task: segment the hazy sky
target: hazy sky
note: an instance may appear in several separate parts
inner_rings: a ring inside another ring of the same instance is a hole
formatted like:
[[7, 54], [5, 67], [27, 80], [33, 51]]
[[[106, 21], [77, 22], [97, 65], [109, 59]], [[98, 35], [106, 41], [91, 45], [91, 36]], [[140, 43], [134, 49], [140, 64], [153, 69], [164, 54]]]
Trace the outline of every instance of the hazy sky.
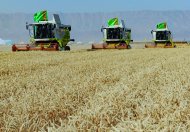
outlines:
[[6, 13], [13, 12], [23, 12], [32, 13], [39, 10], [43, 10], [45, 9], [52, 12], [112, 12], [117, 11], [138, 10], [190, 10], [190, 0], [0, 0], [1, 1], [0, 12], [8, 12]]

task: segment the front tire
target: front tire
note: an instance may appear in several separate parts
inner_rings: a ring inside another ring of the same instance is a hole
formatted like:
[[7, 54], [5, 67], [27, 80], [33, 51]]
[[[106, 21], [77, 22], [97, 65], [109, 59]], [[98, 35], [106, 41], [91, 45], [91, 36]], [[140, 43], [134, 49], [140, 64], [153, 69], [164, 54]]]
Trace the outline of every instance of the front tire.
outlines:
[[131, 45], [128, 45], [127, 49], [128, 47], [128, 49], [132, 49]]
[[68, 46], [66, 46], [65, 49], [65, 51], [70, 51], [70, 47]]

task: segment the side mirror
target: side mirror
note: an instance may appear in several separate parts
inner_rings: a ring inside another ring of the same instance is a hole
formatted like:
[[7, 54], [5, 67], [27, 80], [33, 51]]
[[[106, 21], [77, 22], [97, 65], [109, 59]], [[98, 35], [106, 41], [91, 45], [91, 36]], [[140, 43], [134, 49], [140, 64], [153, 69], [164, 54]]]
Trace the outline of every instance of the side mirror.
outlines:
[[101, 32], [103, 32], [103, 28], [101, 28]]
[[28, 22], [26, 22], [26, 28], [28, 31], [29, 27]]
[[71, 26], [70, 27], [69, 25], [68, 30], [71, 31]]
[[153, 34], [153, 30], [152, 29], [151, 34]]
[[70, 39], [70, 41], [74, 42], [76, 40], [74, 39]]
[[127, 32], [131, 33], [131, 29], [126, 29], [126, 33]]

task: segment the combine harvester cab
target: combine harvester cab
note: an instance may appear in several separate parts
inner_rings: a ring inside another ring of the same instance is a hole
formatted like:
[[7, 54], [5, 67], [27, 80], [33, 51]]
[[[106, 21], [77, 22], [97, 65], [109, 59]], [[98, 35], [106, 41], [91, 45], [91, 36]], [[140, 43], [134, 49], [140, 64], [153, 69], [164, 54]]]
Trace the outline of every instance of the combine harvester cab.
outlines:
[[92, 49], [131, 49], [130, 42], [132, 41], [131, 38], [131, 29], [126, 28], [123, 20], [121, 20], [121, 24], [119, 24], [118, 19], [119, 18], [113, 18], [108, 21], [108, 26], [106, 27], [102, 27], [101, 31], [103, 34], [103, 43], [101, 44], [92, 44]]
[[172, 34], [170, 30], [168, 29], [167, 24], [168, 23], [161, 23], [157, 25], [157, 29], [155, 31], [153, 30], [151, 31], [153, 38], [153, 43], [151, 45], [147, 45], [146, 43], [145, 48], [175, 48], [176, 46], [174, 42], [173, 44], [172, 38]]
[[13, 52], [18, 51], [29, 51], [33, 50], [38, 51], [36, 50], [49, 51], [60, 51], [65, 50], [69, 51], [71, 47], [67, 46], [68, 42], [73, 41], [74, 41], [74, 39], [70, 39], [70, 35], [71, 27], [70, 25], [63, 25], [60, 20], [59, 15], [55, 14], [53, 15], [53, 19], [52, 21], [48, 21], [48, 16], [47, 11], [43, 11], [35, 14], [34, 15], [34, 20], [35, 22], [31, 24], [26, 23], [26, 29], [29, 30], [30, 37], [31, 41], [31, 44], [15, 44], [12, 46], [12, 50]]

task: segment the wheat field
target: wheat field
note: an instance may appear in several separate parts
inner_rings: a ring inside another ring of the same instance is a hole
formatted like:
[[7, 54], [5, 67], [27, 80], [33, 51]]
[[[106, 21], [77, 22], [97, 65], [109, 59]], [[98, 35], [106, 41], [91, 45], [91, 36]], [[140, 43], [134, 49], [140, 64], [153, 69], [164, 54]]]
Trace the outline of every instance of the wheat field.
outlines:
[[67, 52], [20, 52], [16, 53], [8, 52], [0, 52], [0, 131], [20, 132], [31, 131], [51, 131], [55, 132], [64, 131], [190, 131], [190, 49], [143, 49], [121, 50], [111, 50], [89, 51], [82, 50]]

